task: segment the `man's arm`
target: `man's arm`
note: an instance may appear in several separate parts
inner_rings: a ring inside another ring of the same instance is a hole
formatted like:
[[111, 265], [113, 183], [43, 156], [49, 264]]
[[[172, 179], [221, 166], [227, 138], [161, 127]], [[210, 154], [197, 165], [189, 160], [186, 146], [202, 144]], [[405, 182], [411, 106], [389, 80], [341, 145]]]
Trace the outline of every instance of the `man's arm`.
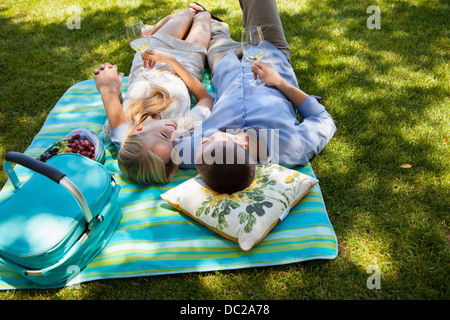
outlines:
[[302, 162], [310, 160], [324, 149], [336, 131], [336, 127], [330, 114], [326, 111], [324, 106], [319, 103], [315, 98], [311, 97], [301, 90], [284, 80], [271, 64], [262, 62], [257, 62], [252, 67], [252, 72], [258, 75], [262, 81], [268, 85], [273, 86], [280, 90], [288, 99], [304, 120], [294, 128], [292, 135], [293, 140], [301, 144], [295, 150], [302, 150], [302, 157], [306, 159], [296, 159]]
[[300, 89], [292, 85], [282, 78], [273, 66], [269, 63], [259, 61], [253, 64], [252, 71], [256, 80], [257, 75], [260, 77], [261, 81], [270, 86], [273, 86], [280, 90], [288, 99], [292, 103], [295, 108], [305, 101], [309, 96], [304, 92]]

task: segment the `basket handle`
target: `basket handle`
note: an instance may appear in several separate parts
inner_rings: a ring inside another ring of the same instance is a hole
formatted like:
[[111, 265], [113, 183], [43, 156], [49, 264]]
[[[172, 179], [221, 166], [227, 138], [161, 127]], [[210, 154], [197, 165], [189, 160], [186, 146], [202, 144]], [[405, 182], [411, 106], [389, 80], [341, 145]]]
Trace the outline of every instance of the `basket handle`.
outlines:
[[20, 187], [20, 183], [10, 163], [10, 162], [14, 162], [43, 175], [61, 185], [72, 194], [79, 204], [88, 224], [92, 221], [93, 217], [89, 207], [82, 193], [66, 176], [66, 174], [54, 167], [21, 153], [12, 151], [7, 153], [5, 157], [4, 167], [7, 174], [15, 188]]
[[5, 161], [8, 161], [16, 163], [28, 168], [45, 176], [57, 183], [66, 175], [59, 170], [47, 164], [37, 160], [24, 154], [17, 152], [8, 152], [5, 157]]

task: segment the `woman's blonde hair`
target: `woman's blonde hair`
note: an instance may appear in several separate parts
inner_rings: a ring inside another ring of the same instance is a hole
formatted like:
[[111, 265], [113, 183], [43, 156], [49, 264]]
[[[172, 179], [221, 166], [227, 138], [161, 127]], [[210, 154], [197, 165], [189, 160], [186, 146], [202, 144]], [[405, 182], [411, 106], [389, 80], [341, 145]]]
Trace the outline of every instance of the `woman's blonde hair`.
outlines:
[[[142, 135], [135, 133], [135, 128], [143, 123], [149, 117], [155, 117], [170, 106], [171, 100], [169, 93], [164, 87], [156, 86], [151, 89], [148, 97], [136, 100], [126, 111], [126, 116], [130, 123], [130, 127], [127, 136], [120, 149], [118, 155], [118, 162], [120, 170], [124, 173], [126, 177], [140, 184], [167, 183], [177, 171], [178, 167], [171, 159], [165, 165], [162, 159], [148, 148], [146, 140]], [[174, 150], [173, 154], [176, 155], [176, 151]]]

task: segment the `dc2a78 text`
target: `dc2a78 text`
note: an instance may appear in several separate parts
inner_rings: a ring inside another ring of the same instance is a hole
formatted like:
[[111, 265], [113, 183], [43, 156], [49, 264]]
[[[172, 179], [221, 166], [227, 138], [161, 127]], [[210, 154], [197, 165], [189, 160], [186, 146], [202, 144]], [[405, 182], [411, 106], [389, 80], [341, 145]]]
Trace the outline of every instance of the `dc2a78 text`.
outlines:
[[244, 315], [249, 314], [247, 315], [264, 314], [269, 314], [269, 305], [244, 305], [237, 304], [235, 305], [225, 305], [224, 314], [239, 314]]

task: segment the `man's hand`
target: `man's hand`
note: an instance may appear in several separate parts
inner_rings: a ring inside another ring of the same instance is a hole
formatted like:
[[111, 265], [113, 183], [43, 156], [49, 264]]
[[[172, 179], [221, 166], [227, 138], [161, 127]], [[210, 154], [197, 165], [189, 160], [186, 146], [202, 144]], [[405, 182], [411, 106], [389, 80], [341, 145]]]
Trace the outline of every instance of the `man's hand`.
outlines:
[[305, 100], [309, 97], [306, 93], [284, 80], [274, 67], [269, 63], [258, 61], [252, 65], [251, 69], [254, 74], [255, 81], [256, 79], [256, 75], [260, 76], [261, 81], [270, 86], [273, 86], [280, 90], [292, 103], [294, 108], [296, 108]]
[[254, 78], [256, 81], [258, 75], [260, 77], [261, 81], [270, 86], [274, 86], [277, 87], [281, 84], [283, 80], [280, 75], [273, 66], [269, 63], [259, 61], [257, 62], [256, 62], [252, 65], [251, 70], [253, 72]]
[[142, 53], [142, 59], [144, 62], [144, 67], [148, 67], [147, 66], [151, 69], [154, 67], [157, 62], [160, 63], [166, 63], [170, 64], [170, 62], [175, 58], [170, 54], [159, 50], [153, 49], [152, 50], [148, 50]]
[[93, 71], [94, 75], [94, 79], [96, 84], [97, 90], [102, 94], [114, 94], [120, 97], [121, 93], [121, 88], [122, 82], [124, 75], [124, 73], [117, 74], [117, 66], [109, 63], [105, 62], [97, 69]]

